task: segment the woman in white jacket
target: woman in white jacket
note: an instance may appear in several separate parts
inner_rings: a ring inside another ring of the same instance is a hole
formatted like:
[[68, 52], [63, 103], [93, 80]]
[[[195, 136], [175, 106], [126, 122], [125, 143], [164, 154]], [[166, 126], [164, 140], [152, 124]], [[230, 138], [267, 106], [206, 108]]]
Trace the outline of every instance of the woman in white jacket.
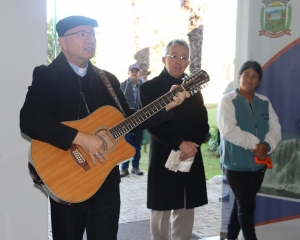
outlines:
[[220, 147], [222, 163], [225, 169], [225, 173], [229, 184], [235, 196], [233, 208], [230, 217], [227, 230], [227, 239], [232, 240], [237, 238], [241, 229], [246, 240], [257, 240], [254, 225], [255, 197], [261, 186], [265, 174], [266, 166], [255, 162], [254, 157], [263, 160], [274, 151], [281, 139], [281, 128], [276, 114], [269, 100], [266, 96], [255, 93], [255, 89], [259, 86], [262, 78], [262, 70], [260, 64], [254, 61], [248, 61], [244, 63], [239, 72], [239, 88], [223, 96], [217, 111], [217, 120], [221, 138], [221, 143]]

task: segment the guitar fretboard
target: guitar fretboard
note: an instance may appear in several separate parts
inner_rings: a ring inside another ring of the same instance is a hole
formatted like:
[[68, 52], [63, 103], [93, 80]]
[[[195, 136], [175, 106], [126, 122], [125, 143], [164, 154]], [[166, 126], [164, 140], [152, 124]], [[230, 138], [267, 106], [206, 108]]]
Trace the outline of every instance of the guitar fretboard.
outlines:
[[168, 104], [173, 101], [173, 97], [175, 96], [177, 92], [181, 92], [185, 90], [181, 84], [179, 87], [165, 94], [156, 100], [141, 109], [113, 127], [109, 129], [110, 132], [114, 138], [114, 139], [118, 139], [121, 136], [129, 132], [134, 128], [142, 123], [146, 120], [160, 111]]

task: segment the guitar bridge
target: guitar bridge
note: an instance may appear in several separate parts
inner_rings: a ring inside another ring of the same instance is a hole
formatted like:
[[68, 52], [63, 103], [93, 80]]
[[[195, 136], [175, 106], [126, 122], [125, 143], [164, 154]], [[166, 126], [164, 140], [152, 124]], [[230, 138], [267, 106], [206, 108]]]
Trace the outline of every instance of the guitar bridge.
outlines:
[[83, 156], [78, 149], [76, 145], [72, 144], [70, 149], [71, 153], [71, 155], [73, 159], [76, 163], [77, 164], [81, 167], [86, 171], [88, 171], [90, 168], [89, 164], [87, 162]]

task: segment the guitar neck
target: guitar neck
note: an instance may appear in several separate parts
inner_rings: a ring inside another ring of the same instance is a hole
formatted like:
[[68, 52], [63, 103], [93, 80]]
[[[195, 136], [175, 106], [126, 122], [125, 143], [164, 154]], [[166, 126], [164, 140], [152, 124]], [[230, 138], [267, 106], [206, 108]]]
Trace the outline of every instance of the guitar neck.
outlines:
[[163, 109], [165, 106], [173, 101], [173, 97], [175, 96], [177, 92], [183, 92], [184, 90], [183, 86], [181, 84], [179, 87], [165, 94], [151, 103], [141, 109], [110, 129], [109, 130], [114, 139], [117, 139], [123, 135], [129, 132], [133, 129]]
[[116, 139], [129, 132], [133, 129], [163, 109], [165, 106], [173, 101], [173, 97], [179, 92], [188, 91], [192, 95], [196, 93], [201, 89], [203, 84], [207, 83], [209, 81], [209, 77], [207, 73], [203, 70], [197, 70], [188, 77], [183, 78], [183, 83], [175, 89], [163, 95], [159, 98], [154, 101], [141, 109], [121, 122], [109, 129], [109, 131], [115, 140]]

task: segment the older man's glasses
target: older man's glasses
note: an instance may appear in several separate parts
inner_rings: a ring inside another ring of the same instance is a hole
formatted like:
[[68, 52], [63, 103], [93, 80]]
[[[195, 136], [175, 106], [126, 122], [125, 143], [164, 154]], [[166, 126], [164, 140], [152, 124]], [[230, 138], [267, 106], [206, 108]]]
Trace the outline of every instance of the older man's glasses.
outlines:
[[180, 60], [184, 62], [188, 61], [188, 57], [184, 56], [170, 55], [166, 55], [166, 57], [170, 58], [172, 60]]
[[99, 34], [94, 32], [95, 31], [87, 32], [83, 31], [79, 31], [77, 32], [76, 32], [68, 34], [63, 35], [63, 37], [69, 36], [71, 35], [75, 35], [76, 38], [80, 40], [84, 40], [88, 38], [89, 37], [94, 40], [96, 39], [96, 35]]

